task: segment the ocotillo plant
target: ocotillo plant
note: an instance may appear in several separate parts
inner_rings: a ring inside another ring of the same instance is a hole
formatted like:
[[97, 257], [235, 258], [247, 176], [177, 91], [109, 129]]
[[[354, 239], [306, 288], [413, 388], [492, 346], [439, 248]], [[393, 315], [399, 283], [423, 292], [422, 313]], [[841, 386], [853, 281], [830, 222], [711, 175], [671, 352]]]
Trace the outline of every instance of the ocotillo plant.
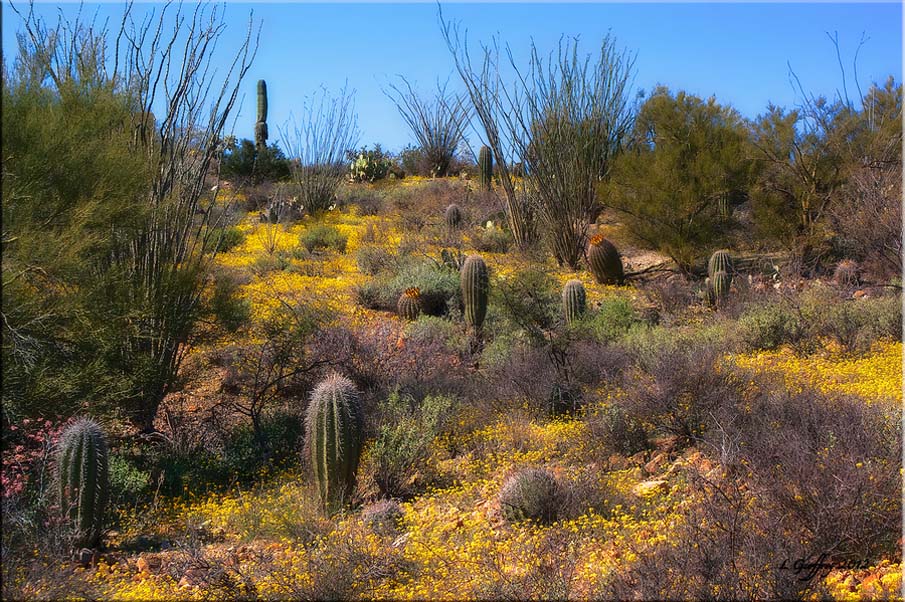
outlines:
[[484, 190], [490, 190], [491, 188], [493, 168], [493, 158], [491, 149], [486, 145], [481, 147], [479, 153], [478, 162], [481, 188]]
[[95, 547], [99, 542], [102, 533], [109, 493], [108, 448], [103, 430], [94, 420], [83, 418], [71, 424], [62, 433], [58, 449], [57, 465], [61, 511], [70, 519], [73, 529], [72, 545], [76, 548]]
[[397, 303], [397, 315], [411, 321], [416, 320], [421, 312], [421, 290], [417, 287], [410, 287], [403, 292]]
[[574, 279], [567, 282], [564, 287], [562, 295], [563, 307], [565, 317], [567, 325], [571, 326], [584, 314], [586, 307], [586, 291], [581, 281]]
[[597, 282], [601, 284], [621, 284], [624, 278], [623, 267], [621, 258], [616, 247], [601, 234], [591, 237], [588, 252], [588, 261], [590, 269]]
[[465, 261], [460, 272], [460, 282], [465, 311], [465, 320], [467, 325], [473, 328], [476, 333], [480, 332], [486, 314], [489, 288], [489, 278], [486, 264], [480, 256], [470, 255]]
[[716, 272], [723, 271], [731, 276], [734, 268], [732, 259], [729, 251], [725, 249], [713, 252], [708, 263], [708, 275], [711, 279]]
[[448, 206], [445, 213], [445, 220], [448, 228], [451, 230], [458, 228], [462, 220], [462, 212], [460, 208], [457, 204], [453, 203]]
[[354, 490], [355, 480], [362, 444], [362, 411], [358, 391], [350, 380], [338, 374], [333, 374], [322, 381], [312, 393], [306, 416], [306, 446], [314, 479], [317, 485], [321, 504], [329, 512], [335, 512], [348, 502]]
[[267, 117], [267, 108], [268, 108], [266, 83], [263, 79], [258, 81], [257, 86], [257, 121], [255, 125], [255, 139], [256, 147], [260, 150], [265, 148], [268, 136]]

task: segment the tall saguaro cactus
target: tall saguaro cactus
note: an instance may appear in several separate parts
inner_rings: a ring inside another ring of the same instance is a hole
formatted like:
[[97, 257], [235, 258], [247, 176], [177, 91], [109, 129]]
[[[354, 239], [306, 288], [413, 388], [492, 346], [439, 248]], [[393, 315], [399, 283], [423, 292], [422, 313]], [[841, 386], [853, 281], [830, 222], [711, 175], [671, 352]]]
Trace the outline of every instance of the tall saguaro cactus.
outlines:
[[108, 448], [103, 430], [94, 420], [83, 418], [73, 423], [63, 431], [58, 449], [57, 467], [61, 510], [71, 521], [73, 528], [73, 544], [75, 548], [95, 547], [99, 542], [102, 533], [109, 493]]
[[258, 80], [257, 87], [257, 121], [255, 125], [255, 142], [258, 150], [266, 149], [266, 143], [268, 138], [267, 115], [268, 104], [267, 99], [267, 89], [265, 80]]
[[465, 261], [460, 272], [460, 282], [465, 310], [465, 320], [467, 325], [473, 328], [476, 333], [480, 330], [486, 315], [488, 299], [489, 285], [488, 269], [483, 259], [477, 255], [471, 255]]
[[350, 380], [338, 374], [333, 374], [322, 381], [312, 393], [306, 416], [306, 447], [322, 506], [330, 512], [336, 511], [349, 501], [353, 492], [362, 444], [362, 410], [358, 391]]
[[490, 190], [491, 186], [493, 169], [493, 158], [491, 149], [485, 145], [480, 148], [478, 160], [480, 180], [480, 183], [483, 190]]

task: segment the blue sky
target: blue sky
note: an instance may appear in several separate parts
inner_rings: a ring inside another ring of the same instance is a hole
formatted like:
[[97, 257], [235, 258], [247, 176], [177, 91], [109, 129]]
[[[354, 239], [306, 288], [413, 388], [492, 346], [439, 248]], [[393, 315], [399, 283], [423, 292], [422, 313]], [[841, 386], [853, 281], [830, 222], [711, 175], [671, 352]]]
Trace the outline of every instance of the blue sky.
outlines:
[[[658, 83], [704, 96], [714, 95], [750, 118], [763, 111], [768, 102], [790, 107], [798, 99], [789, 81], [789, 63], [808, 91], [832, 96], [842, 81], [833, 46], [825, 32], [838, 32], [850, 96], [856, 95], [851, 61], [863, 33], [868, 39], [858, 57], [858, 79], [863, 88], [892, 74], [902, 81], [902, 4], [897, 2], [877, 4], [780, 4], [776, 3], [624, 4], [486, 4], [472, 3], [444, 4], [444, 16], [468, 29], [472, 46], [497, 34], [512, 47], [518, 61], [523, 59], [531, 38], [542, 51], [552, 50], [562, 34], [580, 37], [583, 49], [593, 53], [608, 30], [620, 45], [637, 54], [635, 87], [649, 90]], [[389, 99], [380, 90], [399, 73], [429, 92], [438, 79], [450, 78], [450, 88], [461, 87], [439, 30], [436, 3], [309, 4], [228, 2], [225, 14], [227, 29], [221, 45], [227, 51], [245, 31], [250, 10], [263, 27], [257, 59], [243, 87], [244, 94], [235, 128], [236, 136], [252, 138], [255, 115], [255, 80], [268, 80], [271, 141], [294, 109], [297, 115], [303, 98], [322, 85], [336, 91], [346, 82], [354, 89], [362, 144], [380, 143], [393, 152], [414, 141]], [[20, 19], [4, 4], [2, 29], [4, 57], [14, 57], [16, 32], [20, 27]], [[77, 12], [78, 4], [41, 3], [35, 9], [53, 20], [59, 7], [66, 16]], [[122, 4], [85, 4], [84, 13], [106, 17], [121, 14]], [[132, 8], [137, 15], [160, 8], [156, 3], [140, 3]]]

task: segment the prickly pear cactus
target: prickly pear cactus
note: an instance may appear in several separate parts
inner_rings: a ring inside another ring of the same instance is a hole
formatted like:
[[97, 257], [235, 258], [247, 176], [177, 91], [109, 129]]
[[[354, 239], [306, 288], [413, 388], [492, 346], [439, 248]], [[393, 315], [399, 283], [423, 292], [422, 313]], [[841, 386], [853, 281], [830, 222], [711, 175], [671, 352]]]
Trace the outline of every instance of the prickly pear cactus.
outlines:
[[267, 111], [268, 107], [266, 81], [262, 79], [257, 82], [257, 121], [255, 125], [255, 142], [258, 149], [265, 148], [268, 137], [267, 116]]
[[92, 548], [97, 546], [103, 533], [106, 510], [109, 494], [108, 449], [105, 435], [99, 424], [88, 418], [82, 418], [69, 425], [62, 434], [58, 448], [57, 465], [59, 485], [60, 507], [65, 516], [70, 520], [73, 530], [73, 547], [78, 548]]
[[586, 308], [586, 291], [581, 281], [576, 279], [568, 281], [565, 285], [562, 293], [563, 309], [567, 325], [571, 326], [582, 317]]
[[711, 279], [717, 271], [723, 271], [731, 276], [734, 267], [730, 252], [724, 248], [713, 253], [710, 258], [708, 264], [708, 275]]
[[412, 287], [405, 290], [397, 302], [397, 315], [411, 321], [416, 320], [421, 312], [421, 290], [417, 287]]
[[461, 225], [462, 219], [462, 212], [459, 206], [454, 203], [448, 206], [445, 212], [445, 218], [446, 224], [449, 229], [456, 229]]
[[489, 287], [489, 280], [488, 271], [485, 263], [481, 257], [476, 255], [471, 255], [465, 261], [460, 272], [460, 282], [465, 311], [465, 320], [467, 325], [473, 328], [475, 332], [479, 332], [486, 316]]
[[588, 253], [588, 261], [590, 269], [597, 282], [601, 284], [621, 284], [624, 278], [622, 260], [615, 246], [600, 233], [591, 238]]
[[335, 512], [349, 501], [353, 493], [362, 444], [362, 413], [360, 399], [357, 389], [350, 380], [337, 374], [333, 374], [322, 381], [313, 392], [306, 412], [306, 449], [322, 506], [329, 512]]
[[480, 179], [481, 188], [485, 190], [490, 190], [491, 188], [493, 168], [493, 156], [490, 148], [485, 145], [480, 148], [478, 160]]

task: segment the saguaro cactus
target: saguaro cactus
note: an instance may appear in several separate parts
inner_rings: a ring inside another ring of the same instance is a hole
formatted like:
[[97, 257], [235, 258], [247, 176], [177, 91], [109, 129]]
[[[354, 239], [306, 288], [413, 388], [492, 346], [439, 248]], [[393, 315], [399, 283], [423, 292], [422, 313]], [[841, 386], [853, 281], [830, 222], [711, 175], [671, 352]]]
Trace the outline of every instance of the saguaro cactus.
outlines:
[[466, 324], [479, 333], [486, 315], [489, 287], [489, 280], [488, 271], [485, 263], [481, 257], [476, 255], [471, 255], [465, 261], [460, 272], [460, 284], [464, 303]]
[[267, 119], [267, 111], [268, 107], [266, 82], [262, 79], [257, 82], [257, 121], [255, 125], [255, 138], [256, 146], [259, 150], [265, 148], [268, 136]]
[[563, 288], [562, 297], [564, 313], [567, 325], [571, 325], [576, 321], [584, 314], [586, 307], [586, 291], [581, 281], [574, 279], [568, 281]]
[[350, 380], [338, 374], [333, 374], [322, 381], [312, 393], [306, 416], [306, 446], [314, 479], [317, 484], [320, 500], [323, 507], [330, 512], [338, 511], [351, 497], [355, 484], [355, 477], [359, 461], [362, 443], [362, 412], [358, 391]]
[[621, 284], [624, 278], [623, 266], [621, 258], [616, 247], [601, 234], [597, 234], [590, 239], [590, 245], [588, 251], [588, 262], [592, 273], [599, 284]]
[[417, 287], [410, 287], [403, 292], [397, 303], [397, 314], [402, 317], [408, 320], [416, 320], [421, 312], [421, 290]]
[[708, 264], [708, 276], [712, 279], [716, 272], [723, 271], [731, 276], [734, 267], [730, 252], [724, 248], [713, 253], [710, 258]]
[[106, 439], [102, 429], [94, 420], [83, 418], [74, 422], [64, 430], [59, 443], [57, 463], [61, 511], [71, 520], [73, 528], [73, 544], [75, 548], [95, 547], [99, 542], [102, 533], [109, 493], [108, 451]]
[[479, 166], [480, 182], [482, 189], [487, 190], [491, 189], [493, 163], [493, 156], [490, 148], [485, 145], [480, 148], [478, 162]]
[[448, 228], [452, 230], [458, 228], [462, 220], [462, 212], [460, 208], [457, 204], [453, 203], [448, 206], [445, 212], [445, 220]]

